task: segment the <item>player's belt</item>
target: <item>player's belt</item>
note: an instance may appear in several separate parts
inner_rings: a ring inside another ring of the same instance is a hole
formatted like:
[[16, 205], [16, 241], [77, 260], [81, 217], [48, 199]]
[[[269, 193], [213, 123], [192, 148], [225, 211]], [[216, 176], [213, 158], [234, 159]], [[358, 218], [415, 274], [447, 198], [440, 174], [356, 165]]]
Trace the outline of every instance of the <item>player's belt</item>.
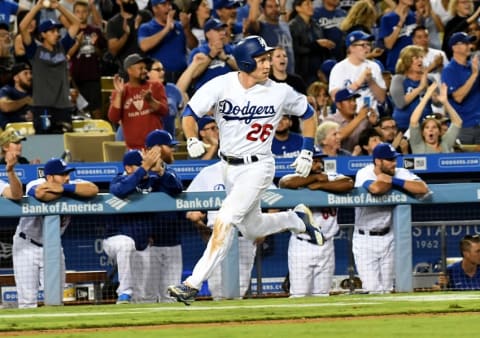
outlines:
[[24, 232], [20, 232], [19, 235], [19, 237], [30, 242], [31, 243], [39, 247], [43, 247], [43, 244], [38, 242], [33, 239], [29, 238], [27, 238], [26, 234]]
[[[305, 241], [310, 243], [313, 244], [311, 239], [304, 238], [300, 236], [296, 236], [296, 240], [297, 239], [301, 241]], [[324, 242], [328, 241], [326, 240], [328, 239], [324, 239]]]
[[256, 162], [260, 159], [255, 155], [250, 155], [243, 157], [235, 157], [226, 155], [222, 153], [220, 153], [220, 157], [229, 164], [234, 165], [240, 165]]
[[390, 232], [390, 228], [388, 226], [387, 228], [377, 231], [366, 231], [359, 229], [358, 232], [359, 234], [364, 235], [367, 233], [368, 234], [371, 236], [383, 236], [389, 233]]

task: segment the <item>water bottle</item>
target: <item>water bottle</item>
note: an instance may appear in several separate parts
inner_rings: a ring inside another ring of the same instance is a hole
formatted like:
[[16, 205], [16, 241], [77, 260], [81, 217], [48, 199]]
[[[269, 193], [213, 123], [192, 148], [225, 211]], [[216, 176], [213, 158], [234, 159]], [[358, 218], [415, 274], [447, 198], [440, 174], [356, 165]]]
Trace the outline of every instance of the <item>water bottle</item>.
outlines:
[[61, 157], [61, 159], [65, 161], [64, 162], [68, 163], [72, 161], [72, 159], [71, 152], [67, 149], [66, 148]]
[[49, 129], [51, 125], [50, 117], [47, 110], [44, 110], [44, 112], [41, 116], [42, 129], [45, 131]]

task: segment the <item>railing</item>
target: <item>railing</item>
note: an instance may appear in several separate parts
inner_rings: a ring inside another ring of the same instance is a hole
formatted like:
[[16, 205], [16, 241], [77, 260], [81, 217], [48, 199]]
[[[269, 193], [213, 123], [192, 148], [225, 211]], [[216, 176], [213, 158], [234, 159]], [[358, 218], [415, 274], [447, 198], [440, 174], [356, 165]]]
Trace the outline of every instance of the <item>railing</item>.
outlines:
[[[45, 305], [58, 305], [62, 303], [62, 293], [63, 287], [60, 283], [60, 234], [59, 217], [55, 216], [60, 214], [77, 215], [95, 215], [125, 213], [202, 210], [213, 210], [219, 208], [224, 197], [224, 192], [181, 193], [176, 199], [162, 193], [140, 194], [132, 196], [125, 200], [119, 199], [109, 194], [101, 194], [91, 200], [83, 201], [68, 199], [62, 199], [49, 203], [42, 203], [32, 198], [26, 197], [19, 204], [5, 199], [0, 199], [0, 209], [2, 217], [9, 217], [45, 215], [43, 236], [45, 267]], [[382, 196], [373, 196], [360, 187], [347, 194], [332, 194], [319, 191], [278, 189], [267, 191], [262, 198], [262, 208], [289, 208], [301, 202], [313, 207], [345, 207], [390, 205], [394, 206], [394, 225], [396, 268], [395, 275], [396, 291], [403, 292], [413, 291], [412, 274], [412, 247], [411, 206], [417, 204], [428, 205], [477, 202], [480, 198], [480, 184], [430, 184], [432, 192], [428, 199], [418, 200], [400, 191], [393, 190], [389, 193]], [[230, 255], [229, 259], [236, 259]]]

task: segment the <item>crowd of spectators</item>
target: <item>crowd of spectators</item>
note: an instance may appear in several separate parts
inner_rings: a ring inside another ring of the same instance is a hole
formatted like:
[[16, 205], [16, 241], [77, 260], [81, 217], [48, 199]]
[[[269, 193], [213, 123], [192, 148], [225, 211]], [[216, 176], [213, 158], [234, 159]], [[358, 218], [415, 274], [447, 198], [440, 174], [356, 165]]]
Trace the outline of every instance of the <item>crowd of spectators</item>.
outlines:
[[[155, 129], [166, 129], [175, 138], [179, 137], [180, 116], [190, 97], [209, 80], [240, 68], [232, 54], [235, 44], [247, 35], [259, 35], [273, 48], [270, 79], [288, 84], [298, 92], [306, 95], [316, 114], [317, 128], [315, 142], [318, 157], [371, 155], [377, 143], [388, 142], [400, 153], [453, 152], [457, 143], [480, 144], [480, 99], [479, 60], [476, 51], [480, 40], [479, 9], [469, 0], [446, 1], [420, 0], [349, 1], [350, 7], [339, 0], [251, 0], [244, 4], [239, 0], [40, 0], [25, 9], [12, 0], [0, 0], [0, 82], [0, 127], [5, 128], [9, 122], [33, 121], [37, 133], [61, 133], [71, 130], [72, 116], [87, 113], [94, 118], [107, 119], [117, 127], [122, 126], [121, 136], [129, 149], [143, 149], [145, 137]], [[278, 157], [297, 157], [302, 147], [301, 125], [295, 117], [285, 115], [276, 130], [273, 151]], [[216, 120], [208, 115], [198, 120], [198, 136], [207, 150], [200, 159], [218, 159], [219, 134]], [[22, 137], [9, 130], [0, 136], [3, 156], [9, 152], [21, 153]], [[113, 89], [108, 111], [102, 105], [101, 77], [112, 77]], [[77, 91], [88, 104], [79, 108], [72, 96]], [[380, 235], [378, 229], [368, 230], [374, 236], [384, 236], [388, 229]], [[302, 244], [303, 239], [295, 236], [291, 239]], [[136, 162], [128, 165], [141, 164], [139, 154]], [[325, 175], [318, 167], [318, 174]], [[392, 158], [377, 158], [388, 161]]]
[[[33, 121], [37, 133], [62, 133], [71, 129], [72, 116], [85, 114], [95, 118], [109, 119], [116, 128], [122, 123], [120, 118], [108, 115], [101, 95], [101, 77], [119, 75], [127, 84], [131, 75], [125, 67], [125, 59], [135, 53], [144, 58], [147, 76], [140, 79], [148, 89], [164, 86], [169, 113], [156, 116], [151, 128], [163, 127], [175, 137], [181, 137], [179, 118], [191, 95], [207, 81], [219, 75], [239, 69], [232, 55], [233, 45], [243, 37], [254, 34], [262, 36], [268, 45], [276, 48], [272, 55], [272, 80], [287, 83], [300, 92], [308, 95], [310, 104], [316, 109], [319, 124], [332, 119], [340, 123], [339, 132], [343, 148], [354, 155], [363, 153], [352, 148], [365, 128], [374, 128], [382, 136], [380, 121], [392, 115], [401, 140], [395, 139], [398, 144], [408, 141], [411, 114], [433, 82], [440, 84], [427, 103], [418, 122], [433, 114], [448, 127], [450, 117], [436, 97], [442, 81], [446, 83], [448, 100], [461, 119], [457, 143], [478, 144], [475, 128], [479, 125], [478, 62], [476, 51], [480, 35], [478, 5], [468, 0], [455, 1], [397, 0], [372, 1], [310, 0], [255, 0], [244, 2], [237, 0], [115, 0], [41, 0], [28, 6], [11, 0], [2, 0], [0, 8], [0, 85], [0, 120], [2, 129], [10, 122]], [[344, 89], [356, 96], [354, 115], [345, 119], [344, 102], [335, 100], [337, 92]], [[73, 96], [77, 91], [86, 104], [80, 107]], [[291, 131], [300, 132], [298, 121], [292, 118]], [[417, 148], [403, 146], [403, 152], [417, 152]], [[135, 142], [128, 141], [129, 148], [136, 148]], [[116, 85], [113, 97], [119, 97]], [[452, 147], [440, 151], [454, 151]]]

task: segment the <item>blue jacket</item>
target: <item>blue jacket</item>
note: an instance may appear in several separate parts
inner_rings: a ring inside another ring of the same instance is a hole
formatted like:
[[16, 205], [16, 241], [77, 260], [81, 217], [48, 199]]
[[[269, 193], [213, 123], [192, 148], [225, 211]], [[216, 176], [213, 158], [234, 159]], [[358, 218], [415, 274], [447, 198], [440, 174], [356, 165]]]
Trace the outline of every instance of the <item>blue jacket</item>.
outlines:
[[[124, 235], [131, 237], [135, 242], [136, 250], [144, 250], [150, 242], [157, 246], [171, 246], [180, 244], [175, 225], [178, 218], [177, 213], [173, 212], [167, 213], [140, 213], [116, 215], [112, 215], [109, 219], [107, 223], [105, 236]], [[140, 166], [134, 173], [130, 175], [122, 174], [115, 177], [110, 184], [110, 193], [119, 198], [123, 199], [135, 193], [163, 192], [173, 196], [177, 195], [183, 191], [183, 187], [182, 182], [173, 169], [166, 167], [163, 177], [153, 173], [148, 173]]]

